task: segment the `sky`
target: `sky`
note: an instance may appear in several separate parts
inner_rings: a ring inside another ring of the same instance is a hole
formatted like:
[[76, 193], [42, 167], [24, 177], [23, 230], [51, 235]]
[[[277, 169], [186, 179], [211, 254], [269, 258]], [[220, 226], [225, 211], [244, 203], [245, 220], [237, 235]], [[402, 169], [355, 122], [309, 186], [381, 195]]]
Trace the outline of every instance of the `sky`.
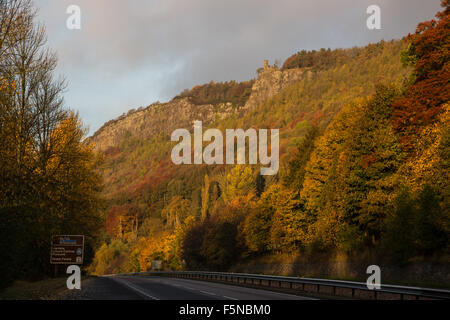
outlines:
[[[184, 89], [212, 81], [247, 80], [256, 77], [256, 70], [263, 65], [264, 58], [272, 64], [276, 60], [283, 61], [297, 51], [325, 48], [344, 48], [364, 45], [382, 40], [398, 39], [414, 31], [418, 23], [432, 18], [440, 8], [440, 0], [213, 0], [34, 0], [38, 11], [38, 21], [46, 25], [49, 47], [56, 52], [59, 62], [56, 72], [68, 80], [68, 89], [64, 96], [67, 107], [78, 111], [91, 135], [106, 121], [116, 118], [131, 109], [149, 105], [157, 101], [163, 102], [168, 101]], [[65, 24], [69, 16], [66, 12], [69, 5], [77, 5], [81, 10], [81, 30], [69, 30]], [[370, 5], [378, 5], [381, 10], [381, 30], [369, 30], [365, 23], [370, 15], [366, 11]]]

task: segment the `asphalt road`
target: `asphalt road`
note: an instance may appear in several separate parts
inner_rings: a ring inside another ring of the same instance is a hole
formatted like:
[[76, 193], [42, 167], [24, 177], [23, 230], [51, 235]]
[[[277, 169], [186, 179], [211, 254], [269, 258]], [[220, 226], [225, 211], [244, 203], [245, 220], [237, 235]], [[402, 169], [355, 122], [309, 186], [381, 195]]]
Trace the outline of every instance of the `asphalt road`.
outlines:
[[81, 290], [74, 290], [64, 296], [64, 299], [89, 300], [198, 300], [309, 300], [312, 298], [264, 290], [237, 286], [226, 284], [194, 280], [158, 277], [128, 276], [110, 276], [90, 279], [83, 282]]

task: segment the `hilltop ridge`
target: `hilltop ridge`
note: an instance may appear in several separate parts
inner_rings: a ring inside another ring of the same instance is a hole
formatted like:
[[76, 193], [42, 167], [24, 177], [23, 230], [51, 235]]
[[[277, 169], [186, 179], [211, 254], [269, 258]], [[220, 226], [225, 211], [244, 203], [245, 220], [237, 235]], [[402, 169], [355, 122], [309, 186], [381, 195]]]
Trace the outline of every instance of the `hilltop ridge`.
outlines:
[[223, 119], [235, 114], [241, 114], [279, 93], [282, 89], [305, 76], [308, 70], [300, 69], [281, 70], [267, 65], [258, 75], [257, 79], [250, 81], [251, 94], [244, 100], [244, 104], [237, 105], [225, 100], [215, 104], [196, 103], [188, 96], [179, 95], [167, 103], [155, 103], [145, 108], [133, 109], [116, 119], [106, 123], [88, 139], [89, 143], [93, 143], [98, 151], [105, 151], [120, 144], [123, 139], [130, 135], [140, 139], [149, 139], [158, 134], [170, 135], [172, 131], [178, 128], [191, 127], [194, 120], [200, 120], [207, 125], [217, 120]]

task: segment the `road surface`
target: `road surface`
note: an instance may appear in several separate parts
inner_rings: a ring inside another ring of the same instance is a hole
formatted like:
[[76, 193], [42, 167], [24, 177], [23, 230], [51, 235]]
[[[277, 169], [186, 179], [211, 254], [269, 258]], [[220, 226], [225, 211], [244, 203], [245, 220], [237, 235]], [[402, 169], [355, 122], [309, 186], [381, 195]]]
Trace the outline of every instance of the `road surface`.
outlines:
[[183, 279], [158, 277], [130, 276], [110, 276], [89, 279], [83, 282], [81, 290], [74, 290], [64, 296], [64, 299], [89, 300], [199, 300], [309, 300], [312, 298], [252, 288], [243, 287], [226, 284], [203, 281]]

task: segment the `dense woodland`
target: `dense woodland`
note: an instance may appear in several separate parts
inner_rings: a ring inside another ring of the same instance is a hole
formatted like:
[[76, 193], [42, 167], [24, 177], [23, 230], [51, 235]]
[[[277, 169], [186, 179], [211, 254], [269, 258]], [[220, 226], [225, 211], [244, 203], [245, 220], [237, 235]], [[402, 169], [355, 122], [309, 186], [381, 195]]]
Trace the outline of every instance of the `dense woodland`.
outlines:
[[[278, 176], [262, 177], [257, 166], [173, 166], [169, 156], [171, 145], [164, 136], [143, 141], [130, 136], [118, 147], [107, 152], [101, 171], [105, 179], [105, 193], [108, 198], [104, 243], [97, 252], [91, 270], [96, 273], [149, 270], [152, 260], [162, 260], [166, 269], [196, 269], [225, 270], [240, 261], [287, 252], [310, 255], [320, 252], [359, 252], [371, 250], [397, 264], [402, 264], [418, 257], [444, 256], [449, 254], [450, 145], [449, 98], [450, 1], [442, 1], [443, 10], [433, 20], [419, 24], [415, 33], [399, 41], [384, 41], [361, 48], [300, 52], [287, 59], [281, 69], [306, 68], [312, 75], [288, 87], [256, 108], [215, 122], [214, 128], [280, 128], [281, 166]], [[198, 86], [181, 94], [201, 103], [231, 102], [242, 105], [247, 97], [251, 83], [231, 83]]]
[[179, 95], [173, 99], [185, 98], [189, 98], [191, 102], [197, 105], [208, 104], [216, 105], [225, 101], [237, 106], [244, 105], [250, 96], [254, 80], [244, 82], [239, 82], [232, 81], [219, 83], [215, 83], [212, 81], [208, 84], [195, 86], [190, 90], [185, 90]]

